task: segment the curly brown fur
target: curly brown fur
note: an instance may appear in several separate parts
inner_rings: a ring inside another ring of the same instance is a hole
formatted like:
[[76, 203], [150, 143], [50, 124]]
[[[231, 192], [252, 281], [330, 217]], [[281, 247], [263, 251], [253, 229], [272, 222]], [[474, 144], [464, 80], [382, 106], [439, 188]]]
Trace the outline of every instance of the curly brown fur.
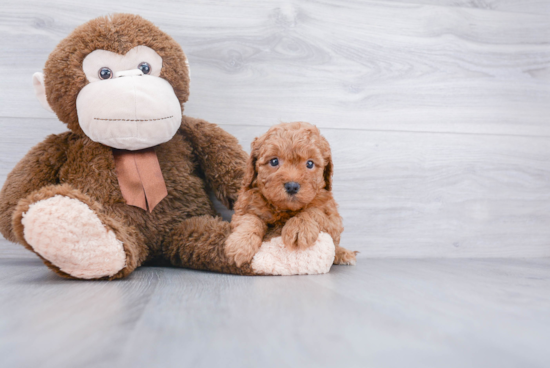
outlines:
[[[120, 14], [93, 20], [79, 27], [54, 50], [46, 64], [45, 73], [48, 101], [60, 119], [67, 124], [70, 132], [50, 136], [29, 151], [8, 176], [0, 194], [0, 232], [9, 240], [19, 242], [29, 248], [24, 239], [21, 217], [32, 203], [58, 193], [77, 199], [86, 204], [98, 215], [105, 227], [113, 230], [119, 240], [123, 242], [129, 261], [127, 267], [111, 278], [124, 277], [144, 262], [168, 256], [172, 264], [186, 267], [244, 274], [249, 272], [245, 265], [242, 270], [230, 265], [223, 253], [223, 246], [229, 224], [213, 219], [216, 213], [206, 190], [210, 187], [221, 201], [231, 207], [240, 188], [247, 156], [235, 138], [217, 126], [202, 120], [183, 116], [179, 132], [169, 141], [155, 147], [168, 194], [151, 213], [126, 204], [119, 187], [111, 148], [92, 141], [84, 134], [78, 124], [75, 101], [79, 91], [87, 83], [81, 64], [85, 56], [97, 48], [123, 54], [137, 45], [146, 45], [155, 50], [163, 59], [162, 77], [172, 85], [180, 102], [187, 101], [189, 80], [184, 53], [175, 41], [152, 24], [138, 16]], [[202, 220], [211, 237], [204, 235], [187, 239], [184, 235], [190, 219], [208, 216], [211, 220]], [[59, 274], [64, 274], [52, 265], [45, 262]]]
[[[281, 235], [286, 246], [293, 249], [303, 249], [312, 246], [322, 231], [331, 235], [336, 246], [335, 264], [355, 264], [355, 253], [338, 246], [343, 229], [342, 220], [337, 210], [337, 205], [331, 193], [333, 167], [329, 143], [312, 124], [301, 122], [279, 124], [271, 128], [262, 136], [255, 139], [251, 146], [251, 153], [232, 221], [233, 232], [226, 242], [225, 249], [227, 256], [239, 266], [250, 261], [261, 245], [262, 241]], [[297, 193], [289, 194], [285, 188], [285, 184], [291, 182], [298, 183], [300, 187]], [[313, 167], [307, 168], [308, 161], [313, 161]]]

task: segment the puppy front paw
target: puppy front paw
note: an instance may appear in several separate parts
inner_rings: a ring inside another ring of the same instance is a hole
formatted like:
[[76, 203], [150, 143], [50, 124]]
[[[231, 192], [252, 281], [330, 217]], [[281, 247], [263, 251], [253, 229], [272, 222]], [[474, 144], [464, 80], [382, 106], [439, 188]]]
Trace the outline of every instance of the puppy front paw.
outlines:
[[339, 265], [356, 265], [356, 257], [357, 251], [351, 251], [344, 248], [338, 246], [336, 249], [335, 255], [334, 264]]
[[299, 217], [292, 217], [284, 226], [282, 232], [282, 238], [286, 247], [293, 249], [305, 249], [313, 245], [319, 236], [320, 230], [316, 222], [306, 221]]
[[254, 256], [260, 247], [262, 242], [262, 240], [258, 235], [235, 231], [226, 239], [224, 250], [231, 263], [235, 263], [239, 267], [243, 264], [251, 261]]

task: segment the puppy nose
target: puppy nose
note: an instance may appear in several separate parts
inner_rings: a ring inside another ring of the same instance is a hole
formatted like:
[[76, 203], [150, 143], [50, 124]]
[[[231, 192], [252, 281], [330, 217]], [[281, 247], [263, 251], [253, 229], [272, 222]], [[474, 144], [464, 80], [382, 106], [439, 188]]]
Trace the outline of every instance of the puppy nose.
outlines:
[[284, 184], [285, 189], [288, 194], [295, 194], [298, 192], [300, 188], [300, 184], [296, 182], [288, 182]]

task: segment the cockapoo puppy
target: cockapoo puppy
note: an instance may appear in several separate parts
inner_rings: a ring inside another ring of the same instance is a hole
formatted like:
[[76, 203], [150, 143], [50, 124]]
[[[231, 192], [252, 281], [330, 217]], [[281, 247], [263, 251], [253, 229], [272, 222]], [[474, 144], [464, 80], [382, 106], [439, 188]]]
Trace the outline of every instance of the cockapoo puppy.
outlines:
[[356, 253], [339, 246], [340, 236], [343, 231], [342, 219], [337, 210], [337, 205], [331, 193], [333, 166], [330, 147], [327, 140], [321, 135], [318, 128], [311, 124], [303, 122], [281, 123], [272, 127], [262, 136], [255, 139], [252, 144], [242, 187], [234, 207], [235, 211], [231, 224], [232, 232], [225, 244], [225, 254], [238, 266], [251, 261], [263, 242], [281, 235], [285, 246], [291, 249], [304, 249], [314, 244], [322, 231], [332, 236], [336, 248], [334, 264], [345, 264], [354, 265], [356, 261]]

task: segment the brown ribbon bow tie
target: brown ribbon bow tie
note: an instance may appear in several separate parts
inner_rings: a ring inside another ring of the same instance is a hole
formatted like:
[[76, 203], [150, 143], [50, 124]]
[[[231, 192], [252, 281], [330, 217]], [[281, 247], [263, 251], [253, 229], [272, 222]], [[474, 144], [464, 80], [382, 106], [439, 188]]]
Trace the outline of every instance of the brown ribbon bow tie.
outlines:
[[114, 158], [119, 185], [123, 196], [127, 204], [141, 208], [147, 211], [152, 212], [155, 206], [168, 194], [157, 156], [154, 148], [133, 151], [113, 149]]

